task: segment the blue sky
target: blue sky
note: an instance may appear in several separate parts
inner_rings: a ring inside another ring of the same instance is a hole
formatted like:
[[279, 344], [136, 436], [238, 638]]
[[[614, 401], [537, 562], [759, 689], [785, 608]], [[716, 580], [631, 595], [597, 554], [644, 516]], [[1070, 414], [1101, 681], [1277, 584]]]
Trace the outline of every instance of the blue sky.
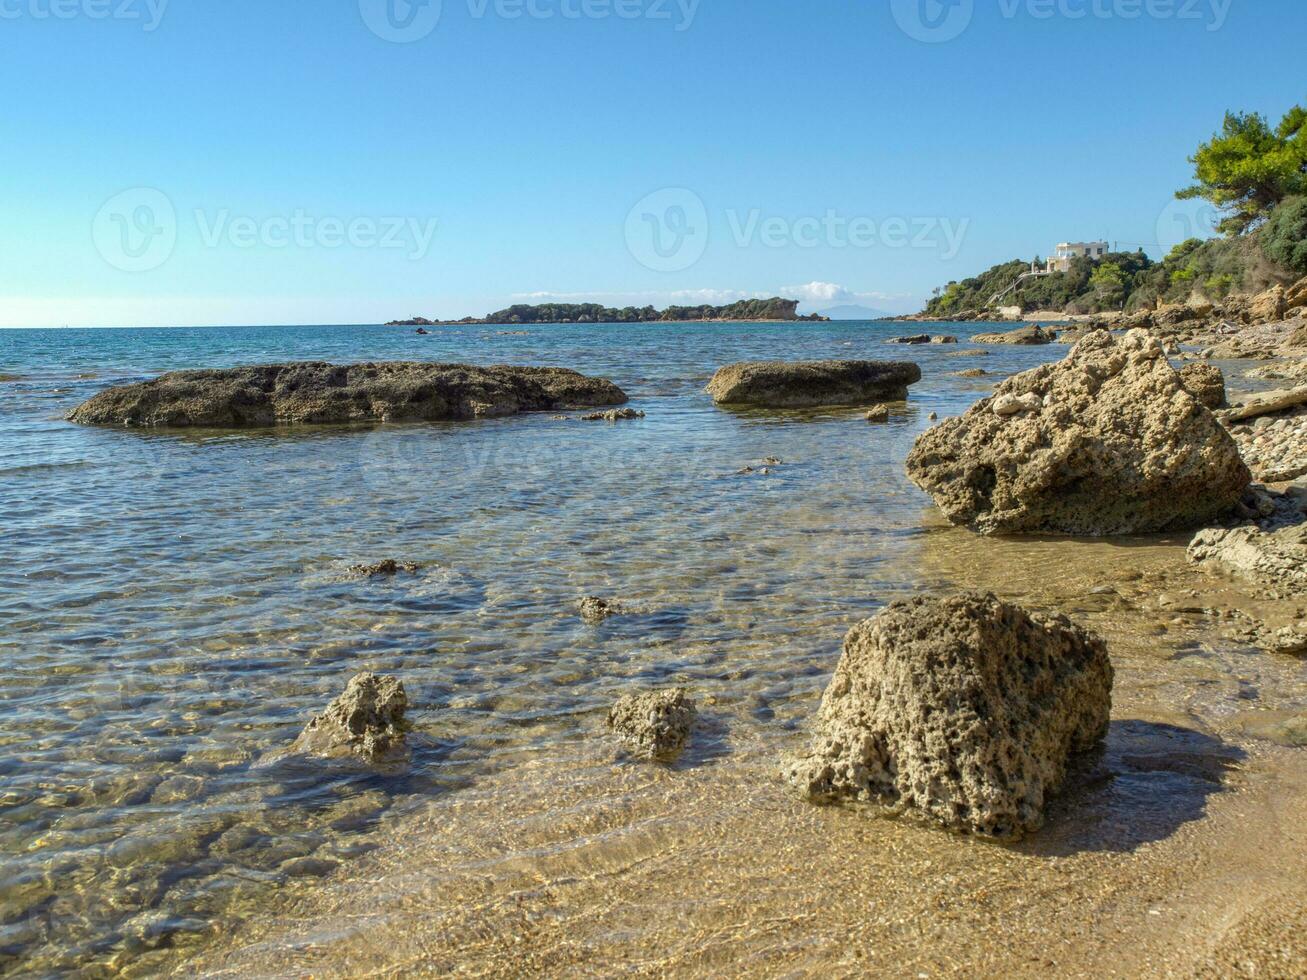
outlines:
[[403, 0], [0, 0], [0, 326], [377, 322], [414, 313], [452, 318], [539, 299], [621, 303], [722, 302], [748, 295], [792, 294], [808, 309], [853, 302], [896, 311], [919, 307], [932, 288], [1015, 256], [1043, 255], [1058, 241], [1096, 238], [1153, 245], [1209, 219], [1170, 197], [1190, 177], [1186, 157], [1232, 107], [1278, 114], [1307, 97], [1302, 52], [1307, 6], [1299, 0], [973, 0], [557, 0], [443, 0], [412, 8]]

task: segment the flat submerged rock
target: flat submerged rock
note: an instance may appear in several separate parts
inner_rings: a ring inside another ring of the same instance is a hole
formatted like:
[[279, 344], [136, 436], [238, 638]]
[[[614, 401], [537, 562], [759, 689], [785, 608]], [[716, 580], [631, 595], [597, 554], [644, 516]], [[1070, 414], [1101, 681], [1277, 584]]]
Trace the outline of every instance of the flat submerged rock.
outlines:
[[846, 405], [861, 405], [906, 399], [909, 385], [921, 380], [921, 370], [915, 363], [900, 361], [829, 360], [800, 362], [740, 362], [717, 370], [707, 389], [717, 404], [777, 408], [795, 408]]
[[226, 369], [171, 372], [149, 381], [115, 387], [99, 393], [67, 415], [70, 421], [86, 424], [142, 426], [254, 427], [299, 424], [429, 421], [453, 421], [507, 416], [525, 412], [622, 405], [629, 399], [613, 382], [554, 367], [480, 366], [417, 362], [382, 362], [340, 366], [322, 362], [297, 362]]

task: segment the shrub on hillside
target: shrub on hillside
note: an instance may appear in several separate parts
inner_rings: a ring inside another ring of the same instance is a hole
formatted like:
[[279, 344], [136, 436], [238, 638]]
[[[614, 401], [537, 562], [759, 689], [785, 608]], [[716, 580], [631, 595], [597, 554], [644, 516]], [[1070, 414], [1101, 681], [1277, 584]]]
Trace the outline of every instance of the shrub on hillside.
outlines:
[[1307, 275], [1307, 196], [1298, 196], [1286, 200], [1276, 208], [1268, 222], [1260, 231], [1262, 251], [1268, 259], [1297, 276]]

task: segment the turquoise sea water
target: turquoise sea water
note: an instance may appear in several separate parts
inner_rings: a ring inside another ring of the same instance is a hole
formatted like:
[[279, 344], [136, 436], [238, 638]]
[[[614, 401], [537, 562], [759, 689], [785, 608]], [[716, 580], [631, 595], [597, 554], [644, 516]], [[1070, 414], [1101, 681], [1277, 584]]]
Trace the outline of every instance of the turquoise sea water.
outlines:
[[[846, 625], [921, 584], [912, 560], [929, 500], [905, 479], [902, 461], [931, 414], [958, 414], [1005, 374], [1064, 356], [1065, 347], [993, 349], [986, 357], [960, 356], [969, 346], [902, 347], [885, 339], [926, 329], [969, 336], [969, 325], [832, 323], [454, 327], [421, 338], [407, 328], [341, 327], [0, 331], [0, 742], [0, 973], [102, 972], [204, 942], [217, 923], [250, 914], [265, 893], [290, 877], [323, 874], [371, 847], [378, 820], [589, 735], [611, 699], [632, 684], [669, 680], [731, 692], [740, 727], [764, 738], [793, 731], [825, 681]], [[612, 426], [535, 415], [473, 423], [243, 432], [135, 431], [72, 426], [63, 414], [102, 388], [176, 369], [309, 359], [342, 362], [389, 359], [561, 365], [614, 379], [648, 417]], [[925, 375], [886, 426], [868, 426], [860, 412], [742, 413], [717, 409], [702, 389], [716, 367], [739, 359], [915, 359]], [[280, 756], [309, 717], [365, 668], [402, 676], [415, 707], [412, 762], [392, 774]], [[571, 604], [586, 593], [622, 597], [634, 611], [597, 629], [581, 625]], [[347, 566], [389, 557], [423, 563], [422, 572], [390, 581], [358, 580]], [[766, 475], [738, 473], [774, 455], [785, 462]], [[969, 381], [955, 373], [974, 366], [997, 376]]]

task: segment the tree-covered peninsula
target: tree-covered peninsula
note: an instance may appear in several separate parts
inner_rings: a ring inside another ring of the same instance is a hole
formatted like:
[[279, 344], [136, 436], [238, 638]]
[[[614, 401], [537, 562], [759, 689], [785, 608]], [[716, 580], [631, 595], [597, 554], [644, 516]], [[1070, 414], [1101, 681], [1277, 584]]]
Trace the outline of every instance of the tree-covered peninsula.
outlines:
[[816, 314], [801, 316], [797, 314], [798, 301], [775, 297], [768, 299], [749, 299], [726, 305], [672, 306], [660, 311], [651, 306], [615, 308], [596, 304], [517, 304], [479, 318], [469, 317], [458, 320], [430, 320], [422, 317], [390, 322], [387, 326], [425, 326], [471, 324], [541, 324], [739, 321], [820, 321], [826, 319]]

